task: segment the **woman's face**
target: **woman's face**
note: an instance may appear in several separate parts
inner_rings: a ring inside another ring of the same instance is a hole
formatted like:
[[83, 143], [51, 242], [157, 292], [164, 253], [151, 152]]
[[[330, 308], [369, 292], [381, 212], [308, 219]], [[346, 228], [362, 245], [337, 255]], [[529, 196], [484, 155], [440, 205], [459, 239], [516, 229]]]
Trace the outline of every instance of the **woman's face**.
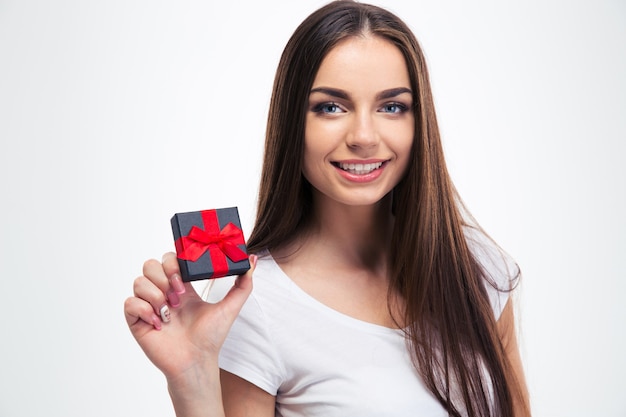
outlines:
[[322, 62], [310, 91], [305, 131], [304, 176], [316, 190], [332, 200], [347, 205], [370, 205], [379, 201], [395, 187], [403, 176], [407, 168], [414, 135], [414, 119], [411, 86], [407, 67], [403, 56], [398, 48], [388, 41], [378, 37], [366, 36], [346, 39], [333, 48]]

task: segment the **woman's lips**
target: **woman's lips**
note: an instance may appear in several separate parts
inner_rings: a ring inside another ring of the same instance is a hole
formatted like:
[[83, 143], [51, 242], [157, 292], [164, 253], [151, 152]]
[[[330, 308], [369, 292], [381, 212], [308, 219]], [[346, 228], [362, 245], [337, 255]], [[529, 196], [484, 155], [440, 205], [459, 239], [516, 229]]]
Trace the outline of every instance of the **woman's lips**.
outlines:
[[372, 181], [378, 178], [382, 173], [388, 161], [380, 160], [375, 161], [348, 161], [334, 162], [332, 163], [342, 177], [350, 181], [362, 183]]
[[363, 175], [368, 174], [382, 166], [383, 162], [367, 163], [347, 163], [339, 162], [338, 165], [341, 169], [350, 173], [358, 175]]

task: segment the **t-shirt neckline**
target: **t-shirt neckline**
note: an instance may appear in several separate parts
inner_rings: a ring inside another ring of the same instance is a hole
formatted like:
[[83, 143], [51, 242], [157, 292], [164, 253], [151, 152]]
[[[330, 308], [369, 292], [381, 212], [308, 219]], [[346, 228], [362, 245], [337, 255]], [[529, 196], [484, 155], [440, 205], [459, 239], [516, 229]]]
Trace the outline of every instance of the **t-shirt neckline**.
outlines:
[[312, 296], [295, 283], [280, 266], [273, 257], [269, 251], [265, 251], [264, 255], [271, 262], [271, 266], [277, 271], [277, 275], [284, 285], [288, 286], [290, 290], [298, 299], [317, 311], [326, 315], [337, 321], [349, 326], [362, 328], [364, 330], [372, 332], [399, 335], [405, 337], [404, 330], [397, 328], [392, 328], [382, 325], [362, 320], [336, 310], [318, 300]]

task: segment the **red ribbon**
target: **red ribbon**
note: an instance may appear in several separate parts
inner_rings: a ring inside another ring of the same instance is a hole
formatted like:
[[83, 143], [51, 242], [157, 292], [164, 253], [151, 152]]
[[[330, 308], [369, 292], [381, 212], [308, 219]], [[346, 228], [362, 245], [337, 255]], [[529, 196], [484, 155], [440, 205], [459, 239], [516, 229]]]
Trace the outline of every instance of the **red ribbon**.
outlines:
[[194, 225], [187, 236], [177, 239], [175, 243], [178, 258], [190, 261], [197, 261], [208, 249], [214, 271], [214, 277], [225, 276], [228, 271], [228, 265], [226, 256], [234, 262], [238, 262], [247, 258], [247, 254], [236, 245], [245, 243], [243, 232], [232, 223], [228, 223], [224, 228], [220, 230], [216, 210], [200, 211], [204, 225], [204, 230]]

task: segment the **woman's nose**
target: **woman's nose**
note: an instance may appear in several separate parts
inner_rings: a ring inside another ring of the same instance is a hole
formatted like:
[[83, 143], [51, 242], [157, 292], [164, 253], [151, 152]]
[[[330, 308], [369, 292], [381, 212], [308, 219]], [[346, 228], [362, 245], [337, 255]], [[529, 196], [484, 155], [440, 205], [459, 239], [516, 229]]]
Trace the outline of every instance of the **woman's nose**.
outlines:
[[347, 145], [352, 148], [371, 148], [377, 146], [379, 142], [379, 138], [373, 118], [371, 114], [363, 112], [364, 113], [355, 113], [346, 139]]

